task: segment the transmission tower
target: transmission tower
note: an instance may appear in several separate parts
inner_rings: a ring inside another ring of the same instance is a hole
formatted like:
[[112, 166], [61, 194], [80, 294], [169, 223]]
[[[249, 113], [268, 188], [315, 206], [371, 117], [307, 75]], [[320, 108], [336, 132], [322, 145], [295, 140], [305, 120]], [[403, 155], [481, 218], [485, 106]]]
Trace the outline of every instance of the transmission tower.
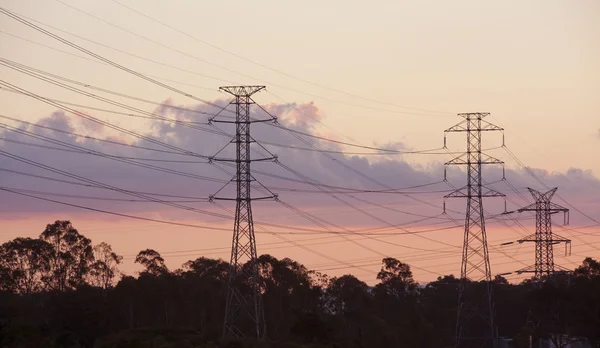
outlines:
[[565, 250], [570, 246], [571, 240], [553, 234], [552, 229], [552, 215], [558, 213], [562, 212], [564, 217], [564, 224], [568, 224], [569, 210], [561, 206], [551, 202], [551, 200], [557, 190], [557, 187], [544, 193], [542, 193], [529, 187], [528, 189], [536, 202], [517, 210], [517, 212], [535, 212], [536, 218], [536, 233], [519, 240], [518, 243], [529, 242], [535, 242], [535, 264], [517, 271], [517, 273], [534, 273], [536, 280], [541, 281], [544, 276], [549, 276], [555, 272], [555, 268], [561, 268], [561, 270], [567, 270], [554, 264], [554, 244], [565, 243]]
[[250, 106], [255, 103], [250, 96], [266, 88], [262, 86], [226, 86], [219, 89], [235, 97], [231, 103], [236, 105], [236, 121], [218, 120], [214, 116], [209, 122], [227, 123], [235, 124], [236, 131], [235, 136], [230, 142], [236, 145], [236, 159], [219, 158], [215, 156], [211, 157], [211, 161], [222, 162], [236, 162], [236, 170], [235, 180], [237, 188], [237, 198], [225, 198], [212, 195], [210, 200], [235, 200], [236, 204], [227, 292], [223, 336], [227, 338], [235, 337], [252, 336], [259, 338], [263, 337], [265, 332], [260, 288], [258, 282], [258, 275], [257, 254], [251, 203], [254, 200], [260, 199], [277, 198], [274, 194], [268, 197], [252, 198], [251, 193], [251, 182], [256, 181], [251, 173], [251, 163], [255, 161], [276, 160], [275, 156], [269, 158], [251, 159], [251, 143], [255, 142], [250, 133], [250, 127], [251, 123], [274, 121], [273, 117], [267, 120], [255, 120], [250, 117]]
[[482, 164], [503, 164], [503, 162], [482, 153], [482, 132], [497, 131], [504, 130], [482, 119], [490, 113], [465, 113], [459, 114], [464, 120], [445, 131], [444, 147], [446, 143], [446, 134], [452, 132], [466, 132], [467, 144], [467, 152], [446, 163], [446, 166], [453, 165], [466, 165], [467, 177], [467, 185], [447, 195], [443, 198], [467, 198], [459, 293], [456, 334], [456, 341], [457, 347], [498, 347], [497, 334], [494, 321], [494, 308], [491, 281], [491, 272], [484, 217], [483, 197], [505, 197], [501, 193], [491, 188], [482, 185]]

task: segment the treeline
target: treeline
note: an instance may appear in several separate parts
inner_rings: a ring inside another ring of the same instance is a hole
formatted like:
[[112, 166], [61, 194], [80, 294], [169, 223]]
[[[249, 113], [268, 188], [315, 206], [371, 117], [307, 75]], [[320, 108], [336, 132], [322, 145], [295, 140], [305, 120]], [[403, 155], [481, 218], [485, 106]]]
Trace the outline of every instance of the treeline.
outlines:
[[[162, 348], [223, 347], [261, 347], [270, 348], [331, 347], [374, 348], [409, 347], [436, 348], [452, 346], [455, 330], [458, 281], [452, 274], [427, 284], [416, 284], [408, 265], [392, 258], [383, 259], [381, 271], [377, 274], [378, 284], [372, 287], [351, 275], [332, 277], [312, 271], [292, 260], [263, 255], [258, 260], [267, 340], [221, 340], [228, 269], [228, 262], [201, 257], [185, 263], [178, 270], [169, 270], [160, 254], [153, 250], [142, 250], [134, 261], [144, 267], [138, 277], [122, 275], [118, 268], [123, 259], [104, 243], [94, 245], [67, 221], [57, 221], [46, 228], [37, 239], [17, 238], [0, 245], [0, 347], [158, 347]], [[561, 275], [545, 280], [541, 286], [532, 281], [511, 285], [503, 277], [496, 277], [493, 284], [499, 334], [513, 339], [512, 347], [529, 347], [529, 337], [554, 341], [557, 347], [570, 340], [586, 339], [595, 347], [600, 347], [600, 263], [587, 257], [571, 276]]]

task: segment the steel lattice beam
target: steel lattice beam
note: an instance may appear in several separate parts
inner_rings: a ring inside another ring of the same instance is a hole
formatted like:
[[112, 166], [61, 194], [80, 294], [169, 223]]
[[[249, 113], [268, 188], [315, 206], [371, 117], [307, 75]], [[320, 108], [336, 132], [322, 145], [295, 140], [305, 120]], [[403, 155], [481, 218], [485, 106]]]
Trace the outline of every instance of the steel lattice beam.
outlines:
[[466, 132], [467, 148], [465, 153], [446, 163], [446, 165], [465, 165], [467, 172], [467, 185], [445, 196], [445, 198], [467, 198], [462, 256], [456, 334], [456, 341], [457, 347], [477, 347], [496, 348], [498, 343], [494, 319], [494, 306], [491, 282], [491, 271], [484, 216], [483, 197], [505, 197], [502, 193], [482, 185], [482, 164], [503, 164], [503, 162], [482, 153], [482, 132], [491, 131], [502, 131], [503, 129], [483, 120], [489, 113], [465, 113], [459, 115], [466, 119], [444, 132]]
[[[230, 94], [236, 98], [230, 103], [236, 105], [236, 121], [218, 121], [213, 118], [210, 122], [234, 123], [236, 128], [236, 134], [232, 141], [236, 147], [236, 174], [235, 178], [237, 193], [235, 200], [236, 204], [227, 292], [223, 334], [225, 338], [249, 336], [260, 338], [264, 336], [264, 327], [261, 294], [258, 282], [259, 278], [258, 272], [256, 244], [251, 202], [251, 183], [253, 179], [251, 172], [252, 159], [250, 153], [250, 146], [253, 140], [250, 134], [250, 125], [256, 121], [250, 119], [250, 106], [254, 103], [250, 96], [266, 88], [262, 86], [226, 86], [219, 89]], [[227, 159], [211, 158], [215, 161], [232, 161]], [[210, 199], [220, 199], [214, 196]]]
[[526, 242], [535, 242], [535, 262], [534, 266], [527, 267], [516, 272], [519, 273], [534, 273], [536, 280], [540, 281], [545, 277], [552, 275], [557, 267], [554, 263], [554, 244], [563, 243], [570, 245], [570, 240], [553, 234], [552, 229], [552, 222], [551, 215], [557, 213], [564, 212], [565, 220], [565, 224], [568, 223], [568, 209], [551, 202], [551, 200], [557, 189], [557, 187], [544, 193], [538, 191], [528, 187], [528, 189], [536, 202], [530, 205], [517, 210], [519, 212], [532, 211], [536, 213], [536, 230], [535, 234], [517, 241], [521, 243]]

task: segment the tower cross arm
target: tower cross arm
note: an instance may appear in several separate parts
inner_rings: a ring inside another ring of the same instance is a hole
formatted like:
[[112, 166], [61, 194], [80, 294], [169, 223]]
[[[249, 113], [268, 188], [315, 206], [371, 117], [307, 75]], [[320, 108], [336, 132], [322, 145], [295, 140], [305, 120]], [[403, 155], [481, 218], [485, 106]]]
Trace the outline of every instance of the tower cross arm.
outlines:
[[253, 85], [251, 86], [225, 86], [219, 87], [219, 90], [230, 94], [234, 96], [244, 96], [249, 97], [254, 94], [262, 90], [266, 89], [266, 87], [264, 86]]
[[[469, 164], [468, 159], [469, 158], [468, 154], [465, 153], [460, 155], [445, 163], [445, 165], [465, 165]], [[502, 160], [495, 158], [486, 154], [482, 154], [482, 156], [481, 161], [477, 161], [476, 164], [505, 164]]]
[[451, 132], [458, 132], [481, 131], [503, 131], [504, 129], [491, 123], [484, 120], [479, 119], [478, 127], [472, 128], [474, 127], [469, 127], [469, 123], [474, 119], [472, 118], [466, 118], [466, 119], [455, 125], [445, 130], [446, 133]]
[[[468, 185], [463, 187], [455, 190], [448, 194], [443, 197], [445, 198], [459, 198], [472, 197], [469, 193], [469, 189]], [[498, 191], [488, 187], [482, 185], [481, 197], [505, 197], [505, 195]]]

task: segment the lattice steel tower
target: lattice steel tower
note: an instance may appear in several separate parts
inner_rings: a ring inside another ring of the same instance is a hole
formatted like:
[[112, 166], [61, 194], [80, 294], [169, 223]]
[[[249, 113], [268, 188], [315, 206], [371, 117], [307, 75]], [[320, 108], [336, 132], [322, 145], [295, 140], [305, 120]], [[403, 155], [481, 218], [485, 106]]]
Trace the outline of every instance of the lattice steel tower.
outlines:
[[256, 198], [251, 197], [251, 182], [255, 181], [251, 173], [251, 165], [252, 161], [276, 159], [272, 158], [251, 159], [251, 143], [255, 142], [250, 133], [250, 124], [257, 122], [264, 122], [274, 120], [253, 120], [250, 116], [250, 106], [255, 103], [250, 96], [266, 88], [262, 86], [226, 86], [219, 89], [234, 96], [232, 103], [236, 105], [236, 121], [218, 120], [214, 117], [209, 121], [214, 122], [235, 124], [236, 130], [235, 136], [230, 143], [236, 143], [236, 160], [211, 157], [211, 161], [236, 162], [236, 171], [235, 180], [237, 187], [237, 195], [236, 199], [211, 196], [211, 200], [236, 200], [236, 205], [229, 273], [223, 333], [223, 337], [240, 337], [248, 335], [259, 338], [264, 336], [264, 327], [261, 294], [258, 282], [258, 276], [257, 253], [251, 202], [257, 199], [276, 198], [276, 196]]
[[555, 188], [544, 193], [528, 188], [535, 201], [533, 204], [527, 206], [517, 210], [517, 212], [521, 212], [534, 211], [536, 216], [536, 233], [526, 237], [517, 241], [520, 243], [527, 242], [535, 242], [535, 264], [517, 271], [517, 273], [535, 273], [535, 278], [539, 281], [545, 276], [549, 276], [554, 273], [556, 267], [562, 268], [554, 264], [554, 252], [553, 247], [555, 244], [564, 243], [566, 248], [570, 246], [571, 240], [553, 234], [552, 229], [552, 215], [561, 212], [564, 214], [564, 223], [568, 224], [569, 209], [563, 207], [550, 201], [558, 188]]
[[459, 294], [456, 334], [456, 341], [457, 347], [497, 347], [497, 333], [494, 320], [494, 308], [491, 284], [491, 272], [484, 216], [483, 197], [503, 197], [504, 195], [493, 189], [482, 185], [482, 164], [503, 164], [503, 162], [482, 153], [482, 132], [495, 131], [503, 131], [503, 129], [483, 120], [490, 113], [464, 113], [458, 115], [466, 119], [445, 131], [444, 146], [446, 142], [446, 135], [450, 132], [467, 132], [467, 152], [446, 163], [446, 165], [465, 165], [467, 172], [467, 185], [447, 195], [443, 198], [463, 198], [467, 199]]

